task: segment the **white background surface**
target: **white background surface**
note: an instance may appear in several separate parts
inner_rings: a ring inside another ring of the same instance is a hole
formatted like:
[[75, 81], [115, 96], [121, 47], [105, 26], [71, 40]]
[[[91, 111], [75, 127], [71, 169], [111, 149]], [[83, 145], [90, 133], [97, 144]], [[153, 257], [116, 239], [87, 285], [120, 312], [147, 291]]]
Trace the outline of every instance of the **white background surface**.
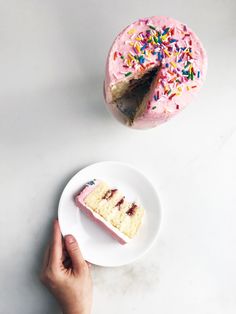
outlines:
[[[236, 180], [236, 128], [235, 79], [236, 68], [234, 59], [236, 44], [235, 0], [162, 1], [150, 0], [52, 1], [0, 0], [0, 193], [1, 197], [0, 236], [0, 314], [52, 314], [60, 312], [55, 302], [47, 291], [39, 284], [38, 277], [43, 250], [49, 238], [52, 217], [56, 215], [58, 200], [65, 183], [76, 171], [93, 162], [105, 160], [118, 160], [127, 162], [137, 167], [155, 182], [163, 203], [164, 215], [159, 241], [147, 256], [133, 265], [116, 269], [94, 268], [94, 314], [146, 313], [177, 314], [232, 314], [236, 312], [236, 196], [235, 192]], [[106, 111], [103, 101], [102, 86], [106, 54], [116, 34], [134, 19], [152, 15], [170, 15], [188, 24], [199, 36], [208, 52], [209, 64], [207, 81], [196, 100], [178, 117], [157, 129], [146, 131], [132, 131], [116, 123]]]

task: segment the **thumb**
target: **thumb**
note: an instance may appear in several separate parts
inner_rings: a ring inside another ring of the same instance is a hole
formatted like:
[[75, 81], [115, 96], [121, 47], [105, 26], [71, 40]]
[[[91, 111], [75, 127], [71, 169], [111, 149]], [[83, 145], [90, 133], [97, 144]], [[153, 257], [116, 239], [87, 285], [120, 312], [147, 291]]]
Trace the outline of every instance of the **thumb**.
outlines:
[[78, 244], [74, 236], [70, 235], [66, 235], [65, 238], [65, 243], [66, 249], [70, 257], [72, 262], [73, 268], [76, 272], [79, 272], [81, 267], [85, 262], [85, 261], [82, 255]]

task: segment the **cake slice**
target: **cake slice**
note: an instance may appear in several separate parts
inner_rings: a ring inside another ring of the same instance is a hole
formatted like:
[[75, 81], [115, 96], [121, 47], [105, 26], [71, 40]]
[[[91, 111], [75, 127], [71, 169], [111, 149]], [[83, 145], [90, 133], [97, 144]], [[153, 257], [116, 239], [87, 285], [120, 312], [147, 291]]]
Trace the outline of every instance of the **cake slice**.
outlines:
[[125, 244], [131, 240], [137, 233], [142, 223], [144, 213], [144, 209], [135, 202], [131, 202], [127, 201], [124, 195], [118, 189], [109, 187], [107, 183], [95, 179], [95, 180], [88, 182], [80, 193], [75, 197], [76, 206], [90, 218], [104, 229], [114, 238], [119, 241], [120, 244]]

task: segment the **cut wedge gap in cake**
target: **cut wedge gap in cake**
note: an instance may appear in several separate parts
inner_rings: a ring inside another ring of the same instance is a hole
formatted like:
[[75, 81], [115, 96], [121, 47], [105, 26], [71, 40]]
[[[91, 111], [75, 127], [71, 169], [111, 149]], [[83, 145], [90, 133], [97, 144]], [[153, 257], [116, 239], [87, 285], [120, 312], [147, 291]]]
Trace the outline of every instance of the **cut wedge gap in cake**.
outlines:
[[151, 90], [152, 90], [152, 86], [155, 81], [159, 71], [160, 67], [155, 66], [155, 67], [150, 68], [143, 73], [140, 77], [136, 78], [132, 78], [128, 81], [118, 82], [112, 89], [112, 95], [113, 101], [116, 105], [120, 112], [125, 116], [128, 121], [128, 125], [132, 125], [135, 119], [140, 116], [146, 107], [146, 103]]

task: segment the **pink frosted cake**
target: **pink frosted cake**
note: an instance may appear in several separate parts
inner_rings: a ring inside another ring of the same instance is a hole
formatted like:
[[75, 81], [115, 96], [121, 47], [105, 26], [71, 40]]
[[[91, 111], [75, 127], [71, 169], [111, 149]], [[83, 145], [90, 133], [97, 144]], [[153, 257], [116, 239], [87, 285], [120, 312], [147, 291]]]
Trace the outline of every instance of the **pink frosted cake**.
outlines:
[[75, 199], [76, 204], [79, 208], [82, 211], [90, 218], [104, 229], [114, 238], [122, 244], [129, 242], [137, 233], [142, 223], [144, 213], [144, 209], [134, 202], [131, 203], [126, 200], [124, 195], [117, 189], [111, 189], [105, 182], [98, 180], [93, 180], [87, 184]]
[[186, 107], [200, 87], [205, 79], [207, 67], [207, 58], [206, 53], [199, 39], [193, 31], [185, 25], [169, 17], [156, 16], [149, 18], [141, 19], [131, 24], [120, 33], [115, 40], [110, 50], [107, 61], [104, 88], [105, 99], [109, 109], [121, 122], [134, 128], [151, 128], [165, 122]]

